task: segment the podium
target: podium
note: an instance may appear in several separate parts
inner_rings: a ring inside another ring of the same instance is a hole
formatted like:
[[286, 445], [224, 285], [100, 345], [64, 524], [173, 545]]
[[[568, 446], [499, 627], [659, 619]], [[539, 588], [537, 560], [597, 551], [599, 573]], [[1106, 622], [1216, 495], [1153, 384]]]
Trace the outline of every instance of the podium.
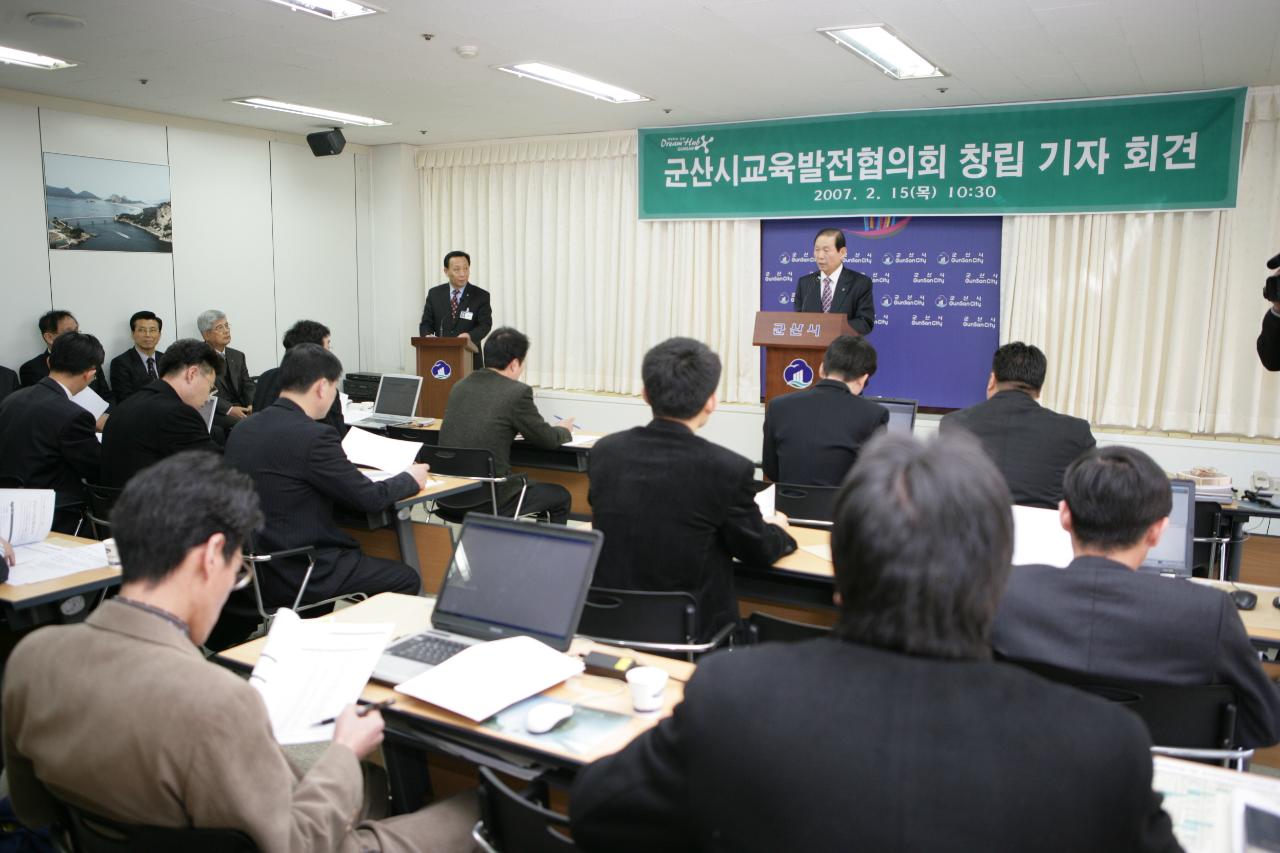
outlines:
[[466, 337], [414, 337], [410, 340], [416, 352], [416, 372], [423, 380], [416, 413], [418, 417], [443, 418], [449, 394], [454, 384], [472, 372], [475, 347]]
[[809, 387], [816, 382], [825, 351], [830, 342], [843, 335], [856, 335], [844, 314], [820, 313], [772, 312], [760, 311], [756, 316], [752, 345], [763, 347], [765, 354], [765, 403], [779, 396]]

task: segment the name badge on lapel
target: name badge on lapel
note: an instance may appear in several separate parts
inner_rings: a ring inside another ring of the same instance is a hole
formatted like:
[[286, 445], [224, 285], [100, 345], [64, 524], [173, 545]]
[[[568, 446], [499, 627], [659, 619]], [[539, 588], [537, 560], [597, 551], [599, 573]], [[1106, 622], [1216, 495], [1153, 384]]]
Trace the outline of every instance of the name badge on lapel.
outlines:
[[459, 312], [459, 319], [469, 321], [473, 320], [474, 315], [472, 311], [468, 309], [464, 309]]

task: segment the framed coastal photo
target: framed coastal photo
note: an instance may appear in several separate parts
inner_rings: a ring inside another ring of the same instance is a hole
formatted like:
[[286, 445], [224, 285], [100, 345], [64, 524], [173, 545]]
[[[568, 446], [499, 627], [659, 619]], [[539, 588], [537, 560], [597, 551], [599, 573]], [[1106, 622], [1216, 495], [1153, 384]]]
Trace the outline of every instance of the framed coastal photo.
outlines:
[[60, 154], [44, 153], [44, 176], [48, 242], [50, 250], [81, 250], [171, 253], [173, 235], [169, 168], [165, 166]]

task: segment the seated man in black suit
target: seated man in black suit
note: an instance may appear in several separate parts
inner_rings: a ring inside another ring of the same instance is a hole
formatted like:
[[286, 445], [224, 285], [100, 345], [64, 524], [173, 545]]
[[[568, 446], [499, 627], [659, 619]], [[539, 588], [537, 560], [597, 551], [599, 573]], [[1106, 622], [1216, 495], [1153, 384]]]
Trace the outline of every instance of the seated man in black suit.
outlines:
[[[532, 389], [520, 381], [530, 346], [528, 338], [515, 329], [504, 327], [493, 332], [484, 352], [485, 369], [471, 373], [451, 389], [439, 436], [439, 445], [446, 447], [486, 449], [493, 453], [496, 477], [509, 475], [511, 446], [516, 435], [521, 434], [527, 446], [550, 449], [572, 440], [573, 418], [567, 418], [554, 427], [545, 421], [534, 404]], [[528, 480], [522, 497], [520, 480], [513, 479], [497, 487], [498, 514], [512, 516], [518, 508], [521, 515], [547, 512], [552, 523], [565, 524], [570, 510], [571, 494], [562, 486]], [[487, 496], [479, 511], [490, 512], [491, 501]]]
[[[417, 571], [402, 563], [365, 555], [351, 536], [339, 528], [332, 515], [335, 502], [362, 512], [374, 513], [390, 508], [396, 501], [416, 494], [426, 483], [428, 466], [417, 463], [394, 477], [374, 483], [347, 459], [335, 430], [319, 422], [331, 408], [343, 367], [335, 355], [315, 344], [297, 344], [283, 357], [280, 375], [280, 396], [273, 405], [238, 425], [229, 436], [225, 453], [226, 462], [253, 477], [267, 521], [254, 543], [259, 554], [313, 545], [319, 550], [303, 604], [361, 591], [369, 596], [386, 591], [416, 594], [422, 585]], [[292, 605], [305, 572], [305, 559], [274, 562], [259, 576], [265, 603], [268, 608]]]
[[[284, 335], [282, 343], [286, 352], [298, 343], [318, 344], [329, 351], [331, 334], [328, 327], [316, 321], [299, 320]], [[279, 378], [280, 367], [269, 369], [260, 375], [256, 383], [256, 388], [252, 403], [252, 411], [262, 411], [275, 402], [280, 393]], [[336, 429], [340, 437], [346, 436], [348, 429], [343, 416], [340, 398], [336, 396], [330, 410], [322, 420]]]
[[960, 427], [974, 434], [1005, 477], [1015, 504], [1044, 508], [1056, 508], [1062, 498], [1062, 479], [1068, 464], [1096, 445], [1087, 421], [1053, 412], [1037, 403], [1045, 377], [1048, 361], [1037, 347], [1014, 341], [1001, 347], [994, 354], [985, 402], [946, 415], [939, 424], [943, 433]]
[[9, 368], [0, 365], [0, 403], [11, 393], [21, 387], [20, 379], [17, 373]]
[[781, 516], [766, 522], [754, 500], [753, 466], [747, 458], [695, 435], [716, 408], [721, 366], [718, 356], [699, 341], [674, 337], [648, 350], [642, 364], [644, 397], [654, 416], [648, 425], [608, 435], [594, 444], [589, 463], [589, 499], [593, 513], [593, 526], [606, 535], [594, 578], [594, 586], [655, 591], [686, 591], [694, 595], [699, 609], [699, 638], [708, 639], [725, 625], [739, 620], [734, 581], [735, 560], [765, 568], [797, 547]]
[[423, 336], [465, 337], [478, 349], [473, 355], [473, 368], [479, 370], [483, 365], [481, 345], [493, 326], [490, 293], [469, 282], [470, 255], [461, 251], [450, 251], [444, 258], [444, 271], [449, 281], [431, 288], [428, 292], [419, 326], [419, 334]]
[[874, 433], [887, 425], [890, 413], [885, 408], [860, 396], [868, 380], [876, 371], [876, 351], [866, 339], [855, 336], [840, 336], [827, 347], [819, 373], [819, 380], [812, 388], [784, 395], [773, 400], [766, 409], [764, 426], [763, 469], [766, 477], [775, 482], [804, 485], [836, 486], [840, 484], [856, 460], [860, 448]]
[[163, 322], [154, 312], [143, 310], [133, 314], [130, 319], [130, 328], [134, 346], [112, 359], [110, 366], [111, 387], [117, 403], [127, 400], [135, 391], [160, 377], [157, 365], [164, 353], [156, 348], [161, 338]]
[[[26, 488], [55, 489], [59, 506], [82, 503], [85, 496], [81, 481], [98, 482], [101, 451], [91, 413], [69, 398], [91, 384], [104, 356], [103, 348], [94, 336], [67, 331], [52, 342], [49, 358], [50, 373], [32, 386], [23, 388], [8, 396], [0, 407], [0, 476], [20, 478]], [[54, 529], [60, 532], [75, 532], [79, 517], [78, 509], [63, 508], [55, 514]]]
[[1168, 477], [1150, 457], [1135, 448], [1113, 446], [1094, 450], [1072, 464], [1065, 477], [1066, 497], [1060, 508], [1062, 526], [1071, 534], [1075, 558], [1066, 569], [1047, 566], [1014, 567], [994, 624], [991, 645], [1002, 656], [1099, 676], [1184, 685], [1231, 684], [1238, 699], [1237, 738], [1241, 747], [1263, 747], [1280, 741], [1280, 689], [1265, 675], [1230, 596], [1216, 589], [1136, 571], [1166, 528], [1172, 501]]
[[207, 402], [222, 361], [207, 343], [193, 339], [184, 339], [174, 342], [159, 361], [159, 379], [146, 384], [116, 409], [103, 432], [102, 449], [102, 484], [121, 489], [136, 473], [162, 459], [185, 450], [206, 450], [217, 453], [221, 450], [213, 441], [199, 409]]
[[584, 852], [701, 851], [836, 853], [846, 851], [1053, 851], [1090, 853], [1180, 850], [1152, 785], [1151, 743], [1141, 719], [1124, 708], [990, 659], [988, 631], [1012, 553], [1012, 521], [1007, 486], [971, 436], [945, 436], [927, 446], [910, 437], [884, 434], [869, 441], [838, 499], [832, 543], [839, 620], [832, 637], [794, 643], [768, 643], [703, 658], [672, 715], [613, 755], [580, 771], [569, 799], [574, 841]]
[[819, 270], [799, 278], [793, 300], [793, 307], [796, 312], [827, 313], [845, 314], [852, 330], [861, 335], [871, 334], [875, 320], [872, 280], [864, 274], [845, 267], [844, 262], [847, 256], [845, 232], [838, 228], [825, 228], [815, 236], [814, 257]]
[[243, 352], [229, 346], [231, 339], [231, 326], [225, 314], [216, 308], [201, 313], [197, 319], [197, 327], [202, 337], [224, 360], [224, 369], [219, 372], [216, 386], [218, 392], [215, 423], [220, 429], [228, 431], [251, 413], [255, 386], [247, 368], [246, 358]]
[[[70, 312], [63, 310], [52, 310], [41, 316], [37, 326], [46, 345], [46, 350], [21, 365], [18, 371], [22, 387], [29, 387], [37, 384], [50, 373], [49, 356], [53, 342], [62, 334], [79, 331], [78, 322]], [[89, 387], [111, 406], [116, 400], [100, 362]], [[96, 422], [96, 431], [102, 431], [109, 414], [103, 414]]]

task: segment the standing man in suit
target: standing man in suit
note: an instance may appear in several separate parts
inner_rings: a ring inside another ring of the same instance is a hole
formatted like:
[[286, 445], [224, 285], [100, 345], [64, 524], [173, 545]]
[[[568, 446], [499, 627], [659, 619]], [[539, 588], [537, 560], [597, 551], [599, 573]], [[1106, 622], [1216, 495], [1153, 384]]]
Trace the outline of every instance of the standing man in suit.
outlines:
[[103, 433], [101, 484], [120, 489], [138, 472], [163, 459], [185, 450], [202, 450], [220, 453], [199, 410], [207, 402], [216, 380], [216, 373], [222, 366], [222, 361], [207, 343], [192, 338], [175, 341], [159, 362], [159, 378], [143, 386], [116, 410]]
[[574, 842], [586, 852], [731, 851], [738, 853], [869, 851], [1035, 851], [1114, 853], [1180, 850], [1152, 784], [1151, 744], [1143, 723], [1126, 709], [991, 660], [987, 636], [1012, 553], [1012, 521], [1007, 486], [971, 437], [951, 435], [926, 445], [908, 436], [881, 435], [869, 442], [838, 498], [832, 544], [839, 621], [831, 637], [796, 643], [768, 643], [702, 658], [673, 714], [620, 751], [579, 771], [569, 800]]
[[225, 314], [218, 309], [211, 309], [198, 316], [197, 325], [202, 337], [225, 362], [223, 370], [219, 372], [216, 386], [218, 393], [216, 408], [215, 424], [227, 432], [252, 412], [252, 402], [255, 386], [248, 371], [244, 352], [229, 347], [231, 340], [231, 326]]
[[477, 817], [473, 796], [467, 794], [409, 814], [378, 821], [363, 820], [365, 787], [359, 762], [381, 744], [384, 722], [376, 709], [360, 717], [350, 705], [339, 714], [331, 742], [305, 774], [296, 769], [276, 741], [263, 697], [247, 680], [205, 659], [200, 650], [230, 592], [247, 581], [240, 552], [263, 517], [249, 477], [224, 467], [210, 454], [185, 453], [154, 465], [131, 482], [113, 508], [113, 533], [123, 562], [120, 594], [103, 604], [81, 624], [45, 627], [24, 638], [8, 660], [3, 684], [4, 755], [13, 807], [25, 825], [44, 828], [57, 820], [57, 800], [65, 799], [112, 820], [149, 826], [235, 829], [248, 835], [262, 853], [293, 851], [430, 851], [436, 853], [472, 850], [469, 832]]
[[162, 321], [154, 312], [143, 310], [131, 315], [130, 326], [134, 346], [112, 359], [110, 366], [111, 384], [117, 403], [122, 402], [140, 388], [159, 378], [157, 365], [164, 353], [157, 349], [162, 330]]
[[[281, 342], [286, 352], [298, 343], [311, 343], [321, 345], [325, 350], [330, 350], [331, 333], [328, 327], [316, 321], [299, 320], [285, 334]], [[269, 369], [260, 375], [252, 402], [253, 411], [263, 411], [278, 399], [280, 391], [279, 367]], [[335, 396], [334, 402], [322, 422], [330, 425], [337, 431], [340, 437], [345, 437], [349, 428], [345, 422], [339, 397]]]
[[[549, 449], [571, 441], [573, 418], [568, 418], [555, 427], [544, 420], [534, 404], [532, 389], [518, 380], [523, 373], [530, 344], [528, 338], [517, 330], [505, 327], [494, 331], [484, 351], [486, 369], [472, 373], [455, 385], [450, 392], [439, 436], [440, 446], [487, 449], [494, 455], [496, 477], [505, 477], [511, 473], [510, 456], [513, 439], [519, 433], [528, 446]], [[570, 510], [572, 496], [563, 486], [527, 480], [522, 499], [520, 479], [513, 479], [497, 486], [498, 515], [513, 516], [519, 504], [520, 515], [547, 512], [552, 523], [565, 524]], [[488, 513], [490, 502], [487, 498], [477, 509]]]
[[589, 496], [595, 528], [606, 535], [594, 578], [594, 585], [625, 589], [690, 592], [698, 602], [700, 640], [707, 640], [725, 625], [739, 621], [734, 581], [735, 560], [765, 568], [797, 547], [781, 516], [765, 521], [754, 499], [753, 466], [748, 459], [696, 435], [716, 408], [721, 366], [719, 358], [704, 343], [688, 338], [672, 338], [648, 350], [642, 364], [644, 397], [654, 416], [648, 425], [608, 435], [594, 444], [589, 464]]
[[860, 448], [874, 433], [887, 425], [890, 413], [885, 408], [860, 396], [867, 382], [877, 369], [877, 351], [864, 338], [846, 335], [836, 339], [827, 347], [819, 373], [819, 380], [812, 388], [784, 395], [771, 401], [766, 410], [764, 424], [763, 471], [770, 480], [787, 484], [838, 486], [856, 460]]
[[995, 352], [985, 402], [946, 415], [939, 424], [942, 433], [957, 428], [965, 429], [979, 438], [985, 450], [1006, 478], [1015, 504], [1055, 509], [1062, 499], [1063, 476], [1069, 464], [1096, 445], [1088, 421], [1056, 413], [1038, 403], [1047, 368], [1047, 358], [1037, 347], [1020, 342], [1012, 342], [1001, 347]]
[[[0, 406], [0, 475], [20, 478], [26, 488], [55, 489], [59, 505], [83, 502], [85, 496], [81, 481], [98, 482], [101, 449], [95, 433], [94, 419], [88, 411], [69, 398], [92, 383], [104, 356], [103, 348], [94, 336], [67, 331], [53, 340], [48, 360], [50, 373], [35, 384], [9, 395]], [[55, 513], [54, 529], [60, 532], [75, 532], [79, 512], [63, 508]]]
[[[46, 346], [46, 351], [25, 362], [18, 370], [22, 387], [35, 386], [50, 374], [49, 357], [53, 342], [62, 334], [79, 331], [78, 322], [70, 312], [63, 310], [52, 310], [42, 315], [38, 322], [38, 327]], [[116, 399], [107, 381], [101, 361], [97, 365], [97, 370], [89, 387], [109, 404], [108, 412]], [[109, 416], [105, 412], [97, 421], [95, 427], [100, 432], [103, 428]]]
[[465, 337], [478, 349], [473, 355], [473, 366], [477, 371], [484, 365], [480, 346], [492, 327], [492, 312], [489, 292], [469, 283], [470, 255], [461, 251], [450, 251], [444, 258], [444, 269], [449, 282], [432, 287], [428, 292], [419, 328], [420, 336]]
[[[414, 495], [426, 484], [428, 466], [418, 463], [394, 477], [375, 483], [366, 477], [347, 459], [335, 430], [319, 421], [330, 410], [343, 369], [336, 355], [315, 344], [298, 344], [285, 353], [280, 372], [280, 398], [232, 431], [226, 444], [225, 461], [253, 477], [267, 522], [254, 543], [259, 552], [265, 553], [306, 546], [317, 547], [316, 565], [308, 583], [303, 604], [361, 591], [370, 596], [384, 591], [418, 594], [422, 583], [417, 572], [403, 563], [365, 555], [352, 537], [339, 528], [332, 515], [335, 502], [368, 513], [384, 511], [398, 500]], [[307, 565], [304, 558], [271, 562], [271, 570], [259, 575], [265, 605], [270, 608], [292, 605]]]
[[868, 335], [872, 330], [875, 320], [871, 278], [844, 266], [847, 250], [845, 234], [841, 229], [829, 228], [819, 231], [815, 238], [814, 254], [819, 270], [800, 278], [793, 300], [794, 311], [845, 314], [851, 327], [860, 335]]
[[1010, 659], [1039, 662], [1078, 673], [1178, 685], [1230, 684], [1235, 690], [1239, 711], [1236, 728], [1239, 747], [1267, 747], [1280, 740], [1280, 691], [1263, 670], [1231, 598], [1220, 590], [1137, 571], [1166, 528], [1173, 501], [1167, 476], [1148, 455], [1131, 447], [1114, 446], [1096, 449], [1076, 460], [1065, 473], [1065, 498], [1059, 508], [1062, 527], [1071, 534], [1075, 559], [1064, 569], [1048, 566], [1015, 566], [993, 625], [992, 647]]

